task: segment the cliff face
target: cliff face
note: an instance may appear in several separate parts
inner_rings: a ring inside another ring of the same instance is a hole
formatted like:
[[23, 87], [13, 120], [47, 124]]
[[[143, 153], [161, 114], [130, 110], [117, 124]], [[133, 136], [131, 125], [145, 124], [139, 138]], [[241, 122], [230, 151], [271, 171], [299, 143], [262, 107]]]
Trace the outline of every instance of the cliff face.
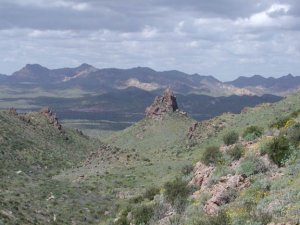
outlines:
[[163, 96], [156, 97], [154, 101], [150, 106], [146, 108], [145, 113], [147, 117], [152, 118], [158, 118], [167, 113], [176, 111], [178, 108], [177, 102], [172, 90], [169, 88], [165, 90]]

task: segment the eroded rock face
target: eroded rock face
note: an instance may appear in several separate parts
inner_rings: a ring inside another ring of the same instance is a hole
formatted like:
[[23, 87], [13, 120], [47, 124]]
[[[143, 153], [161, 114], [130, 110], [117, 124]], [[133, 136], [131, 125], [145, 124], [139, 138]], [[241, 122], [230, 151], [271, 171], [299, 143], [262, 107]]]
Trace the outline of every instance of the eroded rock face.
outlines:
[[173, 91], [169, 88], [164, 91], [164, 95], [162, 96], [156, 97], [152, 105], [146, 108], [145, 113], [147, 117], [152, 118], [158, 118], [162, 116], [164, 114], [169, 112], [173, 112], [179, 109], [177, 103], [176, 98], [173, 93]]
[[229, 174], [220, 178], [218, 182], [214, 184], [210, 184], [210, 179], [216, 167], [211, 166], [207, 166], [199, 161], [194, 168], [194, 175], [192, 179], [189, 184], [190, 185], [196, 186], [199, 188], [198, 191], [194, 192], [192, 197], [196, 199], [200, 198], [202, 193], [207, 193], [211, 196], [205, 203], [203, 209], [207, 214], [213, 214], [217, 213], [220, 207], [221, 206], [228, 203], [235, 197], [235, 193], [246, 187], [248, 187], [250, 184], [249, 180], [243, 175], [235, 175]]
[[49, 107], [43, 107], [40, 111], [42, 114], [46, 116], [49, 121], [50, 124], [53, 124], [54, 127], [59, 130], [62, 131], [62, 125], [59, 123], [56, 113], [52, 112]]

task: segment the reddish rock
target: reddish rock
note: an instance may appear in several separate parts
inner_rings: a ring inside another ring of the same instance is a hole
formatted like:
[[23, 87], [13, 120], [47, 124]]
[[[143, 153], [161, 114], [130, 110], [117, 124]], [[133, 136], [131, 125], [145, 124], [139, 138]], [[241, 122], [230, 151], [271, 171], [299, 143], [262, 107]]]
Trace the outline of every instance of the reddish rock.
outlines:
[[171, 112], [178, 110], [178, 106], [177, 103], [176, 98], [173, 93], [173, 91], [169, 88], [164, 91], [164, 95], [159, 97], [156, 97], [152, 105], [146, 108], [145, 113], [147, 117], [152, 118], [156, 118], [161, 116], [166, 113]]

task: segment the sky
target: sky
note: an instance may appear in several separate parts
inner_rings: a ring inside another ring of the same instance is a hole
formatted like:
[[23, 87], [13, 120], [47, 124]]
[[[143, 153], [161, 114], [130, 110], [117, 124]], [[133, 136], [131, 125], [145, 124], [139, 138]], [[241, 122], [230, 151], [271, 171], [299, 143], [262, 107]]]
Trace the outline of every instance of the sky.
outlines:
[[240, 76], [250, 76], [256, 74], [277, 77], [291, 73], [295, 75], [300, 75], [300, 0], [294, 0], [120, 0], [0, 0], [0, 74], [10, 74], [19, 69], [28, 63], [37, 63], [49, 68], [76, 67], [83, 63], [87, 63], [99, 68], [130, 68], [140, 66], [150, 67], [158, 71], [171, 70], [179, 70], [191, 74], [212, 75], [223, 81], [232, 80]]

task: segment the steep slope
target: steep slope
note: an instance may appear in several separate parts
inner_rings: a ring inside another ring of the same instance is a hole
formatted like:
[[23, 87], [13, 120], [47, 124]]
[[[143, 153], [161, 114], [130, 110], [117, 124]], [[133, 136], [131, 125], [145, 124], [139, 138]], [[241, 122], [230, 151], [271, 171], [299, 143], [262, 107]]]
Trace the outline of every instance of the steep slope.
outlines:
[[93, 205], [92, 200], [97, 200], [105, 202], [105, 195], [100, 194], [96, 195], [87, 193], [89, 187], [83, 186], [77, 187], [66, 182], [53, 181], [52, 176], [65, 169], [77, 167], [86, 157], [86, 156], [100, 147], [101, 143], [97, 140], [89, 138], [78, 131], [63, 128], [59, 123], [54, 113], [47, 109], [37, 113], [23, 114], [18, 114], [12, 109], [8, 111], [0, 111], [0, 180], [0, 224], [64, 224], [72, 222], [70, 218], [78, 224], [86, 218], [86, 222], [91, 216], [89, 212], [84, 215], [79, 213], [80, 209], [89, 205]]
[[186, 113], [178, 110], [177, 102], [173, 92], [168, 88], [161, 97], [156, 97], [154, 103], [146, 109], [146, 117], [132, 126], [111, 136], [107, 141], [109, 143], [119, 147], [132, 148], [136, 148], [150, 153], [151, 150], [168, 148], [177, 146], [178, 147], [183, 147], [181, 146], [186, 138], [188, 129], [196, 121], [186, 116]]
[[55, 114], [49, 116], [48, 112], [32, 113], [21, 115], [17, 114], [13, 109], [9, 111], [1, 111], [0, 114], [1, 128], [0, 132], [1, 144], [1, 169], [5, 169], [24, 170], [28, 171], [33, 169], [42, 171], [46, 168], [50, 170], [58, 170], [61, 168], [73, 166], [85, 157], [84, 156], [96, 148], [97, 142], [75, 131], [63, 129], [57, 120]]
[[[190, 156], [193, 160], [200, 159], [193, 170], [190, 166], [185, 166], [173, 181], [167, 182], [158, 189], [149, 188], [148, 192], [138, 194], [133, 198], [129, 197], [128, 204], [121, 208], [115, 220], [115, 224], [137, 223], [156, 224], [169, 224], [172, 220], [179, 224], [197, 225], [202, 224], [224, 224], [228, 225], [245, 224], [297, 224], [299, 220], [299, 170], [300, 158], [299, 154], [300, 134], [299, 126], [300, 116], [300, 91], [275, 104], [266, 104], [253, 108], [246, 109], [240, 114], [225, 114], [219, 117], [193, 125], [189, 131], [188, 140], [193, 144], [188, 152], [186, 148], [180, 155], [180, 159]], [[236, 132], [240, 138], [231, 143], [223, 144], [224, 137], [232, 131]], [[245, 131], [251, 126], [262, 132], [257, 136], [244, 136]], [[275, 154], [280, 154], [281, 160], [276, 161]], [[125, 136], [130, 140], [131, 136]], [[277, 141], [285, 140], [281, 143]]]

